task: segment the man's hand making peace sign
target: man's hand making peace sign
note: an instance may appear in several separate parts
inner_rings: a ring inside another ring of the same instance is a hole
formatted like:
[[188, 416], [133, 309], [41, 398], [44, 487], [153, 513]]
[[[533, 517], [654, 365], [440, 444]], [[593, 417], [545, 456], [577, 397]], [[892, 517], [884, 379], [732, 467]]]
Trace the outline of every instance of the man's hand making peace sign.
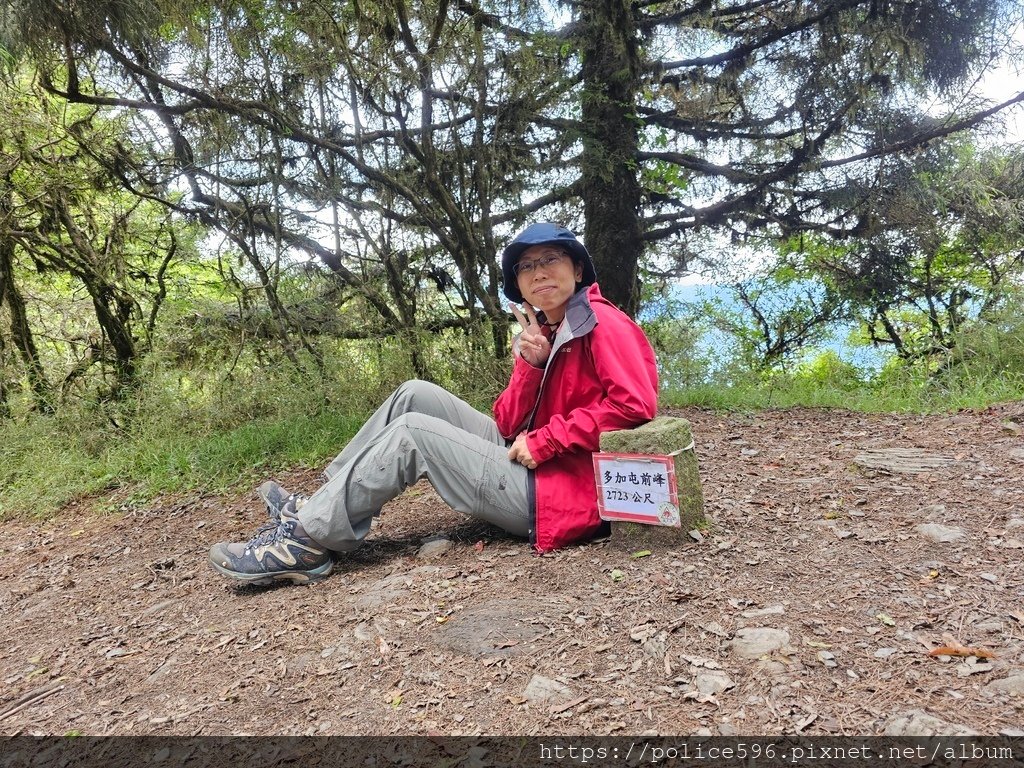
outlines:
[[542, 332], [541, 326], [537, 319], [535, 311], [528, 303], [523, 303], [523, 313], [514, 303], [509, 306], [523, 330], [518, 339], [519, 353], [523, 359], [535, 367], [544, 367], [551, 352], [551, 344], [549, 340]]

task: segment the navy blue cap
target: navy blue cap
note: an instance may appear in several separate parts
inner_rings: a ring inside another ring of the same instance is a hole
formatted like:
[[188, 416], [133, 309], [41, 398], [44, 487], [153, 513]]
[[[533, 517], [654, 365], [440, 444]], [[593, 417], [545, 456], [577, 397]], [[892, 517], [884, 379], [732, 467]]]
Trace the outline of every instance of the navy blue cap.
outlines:
[[596, 272], [589, 252], [570, 230], [553, 223], [541, 222], [529, 226], [514, 239], [504, 250], [502, 256], [503, 291], [507, 299], [520, 304], [524, 299], [519, 289], [514, 268], [524, 251], [538, 245], [554, 245], [563, 248], [570, 253], [575, 263], [581, 264], [583, 268], [580, 286], [588, 286], [596, 282]]

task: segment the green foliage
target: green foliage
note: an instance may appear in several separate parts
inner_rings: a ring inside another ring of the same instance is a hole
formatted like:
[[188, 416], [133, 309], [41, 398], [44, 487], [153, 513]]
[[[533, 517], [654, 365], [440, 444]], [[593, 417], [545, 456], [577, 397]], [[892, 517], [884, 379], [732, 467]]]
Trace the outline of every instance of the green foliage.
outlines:
[[0, 11], [0, 45], [30, 53], [42, 79], [73, 103], [91, 103], [137, 120], [133, 145], [153, 153], [155, 163], [122, 167], [122, 182], [159, 200], [188, 188], [187, 210], [247, 247], [246, 258], [266, 269], [265, 292], [274, 293], [276, 262], [284, 251], [320, 261], [394, 333], [431, 326], [406, 295], [425, 275], [441, 276], [451, 318], [498, 322], [503, 312], [493, 258], [508, 231], [536, 218], [587, 217], [586, 232], [609, 298], [634, 312], [638, 262], [656, 249], [679, 270], [692, 258], [714, 258], [689, 247], [693, 236], [714, 228], [740, 238], [828, 230], [853, 233], [862, 210], [849, 202], [858, 185], [885, 175], [888, 156], [918, 151], [965, 115], [923, 115], [919, 102], [932, 88], [958, 92], [945, 102], [981, 110], [969, 92], [980, 68], [1019, 51], [1012, 22], [1018, 4], [1003, 0], [774, 3], [698, 3], [686, 8], [668, 3], [530, 3], [514, 0], [450, 3], [377, 0], [283, 3], [270, 0], [101, 0], [89, 3], [17, 0]]
[[1024, 382], [1024, 314], [1021, 310], [1021, 290], [1017, 289], [1008, 295], [998, 308], [993, 309], [987, 316], [964, 326], [957, 335], [952, 345], [943, 355], [911, 361], [893, 360], [877, 375], [878, 386], [916, 387], [922, 391], [922, 396], [938, 400], [946, 399], [953, 403], [977, 404], [987, 399], [994, 401], [1018, 398]]
[[710, 351], [701, 348], [700, 341], [707, 334], [711, 327], [698, 307], [673, 299], [668, 290], [649, 294], [646, 299], [649, 308], [640, 324], [652, 345], [658, 361], [659, 386], [662, 391], [685, 389], [700, 385], [711, 376], [713, 361]]
[[706, 303], [705, 312], [716, 327], [736, 344], [739, 358], [749, 367], [756, 370], [788, 367], [807, 348], [819, 344], [827, 338], [834, 324], [847, 318], [847, 303], [828, 281], [821, 280], [812, 268], [790, 254], [785, 255], [759, 272], [731, 285], [732, 301], [728, 302], [720, 298]]
[[924, 381], [903, 369], [884, 378], [853, 386], [846, 380], [837, 387], [820, 385], [790, 373], [781, 373], [766, 381], [752, 377], [726, 385], [710, 383], [687, 390], [663, 393], [662, 405], [679, 407], [696, 406], [724, 410], [754, 411], [767, 408], [812, 407], [836, 408], [875, 413], [894, 412], [938, 413], [967, 408], [983, 408], [995, 403], [1024, 399], [1024, 375], [993, 377], [962, 377], [942, 383]]
[[753, 410], [770, 407], [832, 407], [875, 412], [901, 411], [920, 412], [940, 412], [966, 408], [982, 408], [994, 403], [1024, 398], [1024, 304], [1017, 293], [989, 318], [959, 331], [950, 350], [940, 359], [933, 358], [909, 360], [892, 355], [878, 371], [861, 370], [831, 350], [809, 355], [788, 370], [772, 369], [758, 370], [726, 361], [713, 379], [685, 389], [671, 389], [662, 393], [662, 405], [694, 405], [725, 409]]
[[985, 318], [965, 330], [961, 335], [960, 341], [951, 355], [947, 368], [970, 370], [984, 370], [986, 374], [994, 376], [1019, 374], [1024, 371], [1024, 295], [1024, 288], [1018, 288], [1006, 295], [1003, 302]]
[[[0, 502], [0, 517], [15, 515], [46, 515], [73, 499], [116, 490], [141, 502], [159, 493], [195, 489], [213, 491], [252, 481], [279, 468], [317, 465], [341, 447], [354, 433], [368, 411], [331, 408], [321, 391], [297, 388], [294, 378], [282, 373], [264, 372], [257, 387], [250, 381], [225, 382], [205, 398], [179, 396], [185, 382], [177, 383], [172, 371], [165, 376], [153, 376], [145, 390], [145, 400], [134, 403], [136, 417], [124, 427], [115, 426], [124, 404], [117, 410], [110, 404], [98, 408], [65, 407], [52, 416], [33, 414], [0, 425], [0, 484], [6, 491]], [[350, 392], [351, 401], [362, 399]]]
[[0, 190], [0, 309], [6, 302], [8, 318], [0, 314], [0, 335], [8, 335], [22, 365], [0, 358], [0, 376], [26, 380], [36, 407], [47, 410], [70, 396], [99, 397], [115, 395], [133, 384], [137, 362], [149, 347], [169, 284], [186, 276], [178, 268], [195, 254], [196, 229], [185, 221], [173, 220], [169, 209], [143, 197], [146, 186], [130, 191], [120, 186], [120, 169], [140, 161], [129, 145], [129, 124], [125, 115], [103, 114], [94, 107], [65, 103], [48, 94], [24, 66], [0, 91], [0, 109], [13, 117], [0, 127], [0, 153], [5, 161]]
[[861, 371], [853, 364], [840, 358], [838, 354], [831, 350], [827, 350], [799, 363], [793, 371], [793, 380], [804, 382], [813, 387], [843, 391], [850, 391], [862, 385], [864, 381]]
[[[13, 515], [48, 515], [70, 501], [95, 494], [123, 496], [140, 505], [157, 494], [192, 490], [217, 491], [238, 485], [253, 486], [276, 470], [298, 466], [320, 467], [344, 446], [370, 412], [400, 383], [414, 376], [406, 338], [322, 343], [324, 366], [318, 380], [302, 372], [271, 346], [258, 353], [243, 345], [227, 360], [216, 353], [216, 343], [186, 359], [173, 356], [173, 347], [160, 348], [146, 360], [132, 395], [117, 401], [68, 402], [52, 416], [23, 411], [14, 419], [0, 422], [0, 486], [6, 490], [0, 501], [0, 518]], [[486, 341], [468, 339], [462, 332], [450, 331], [420, 342], [425, 361], [436, 374], [435, 379], [485, 411], [508, 379], [507, 362], [496, 363]]]
[[1005, 291], [1024, 278], [1024, 156], [1018, 147], [996, 148], [980, 151], [967, 142], [940, 144], [921, 156], [893, 165], [882, 189], [866, 189], [859, 204], [862, 219], [859, 237], [838, 239], [822, 236], [802, 236], [788, 240], [782, 253], [787, 259], [798, 258], [848, 302], [863, 326], [866, 339], [890, 347], [905, 360], [932, 358], [926, 365], [935, 365], [954, 347], [961, 332], [993, 311], [1003, 299]]
[[658, 360], [659, 385], [662, 390], [679, 390], [699, 385], [708, 380], [713, 363], [710, 353], [699, 348], [698, 343], [702, 335], [700, 329], [683, 319], [669, 318], [659, 318], [641, 324], [653, 346]]

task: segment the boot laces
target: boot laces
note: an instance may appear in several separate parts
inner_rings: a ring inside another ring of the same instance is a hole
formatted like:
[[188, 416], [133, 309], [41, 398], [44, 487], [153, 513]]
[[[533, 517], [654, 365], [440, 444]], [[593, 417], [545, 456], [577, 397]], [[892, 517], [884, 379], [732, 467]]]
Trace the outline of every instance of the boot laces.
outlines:
[[290, 536], [291, 532], [294, 527], [294, 521], [283, 519], [277, 520], [272, 520], [265, 523], [257, 530], [253, 538], [247, 543], [246, 548], [251, 549], [258, 546], [277, 543], [279, 541]]

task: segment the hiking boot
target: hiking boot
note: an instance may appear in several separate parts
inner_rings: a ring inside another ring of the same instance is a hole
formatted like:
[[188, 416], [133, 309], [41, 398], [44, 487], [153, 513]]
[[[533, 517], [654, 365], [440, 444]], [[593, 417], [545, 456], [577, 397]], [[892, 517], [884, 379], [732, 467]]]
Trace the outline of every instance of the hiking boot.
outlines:
[[252, 539], [245, 543], [218, 543], [212, 546], [209, 553], [210, 562], [217, 571], [230, 578], [250, 584], [265, 585], [280, 580], [287, 580], [297, 584], [317, 581], [330, 574], [333, 564], [331, 553], [307, 535], [295, 513], [299, 498], [292, 496], [280, 511], [279, 518], [263, 525]]
[[274, 520], [280, 519], [281, 510], [289, 500], [294, 498], [298, 500], [294, 494], [289, 494], [289, 492], [276, 482], [271, 480], [263, 483], [256, 491], [265, 504], [269, 515]]

